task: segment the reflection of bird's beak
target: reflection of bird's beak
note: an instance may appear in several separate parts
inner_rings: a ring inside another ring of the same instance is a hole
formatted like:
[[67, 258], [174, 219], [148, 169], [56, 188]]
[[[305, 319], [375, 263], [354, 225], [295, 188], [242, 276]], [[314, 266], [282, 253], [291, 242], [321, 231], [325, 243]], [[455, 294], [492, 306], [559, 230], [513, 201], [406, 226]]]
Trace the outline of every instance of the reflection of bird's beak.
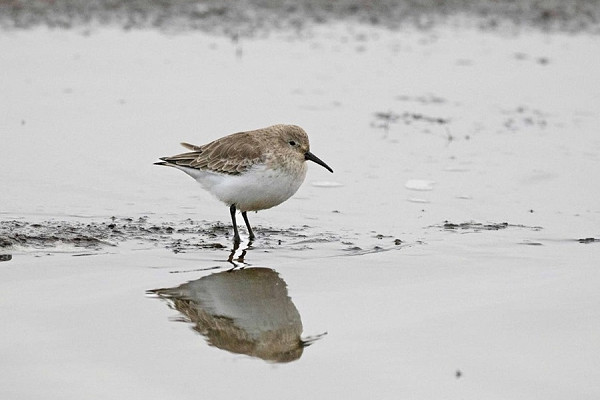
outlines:
[[309, 151], [308, 150], [305, 154], [305, 159], [308, 160], [312, 161], [322, 166], [328, 170], [332, 173], [333, 173], [333, 170], [324, 162], [316, 156]]

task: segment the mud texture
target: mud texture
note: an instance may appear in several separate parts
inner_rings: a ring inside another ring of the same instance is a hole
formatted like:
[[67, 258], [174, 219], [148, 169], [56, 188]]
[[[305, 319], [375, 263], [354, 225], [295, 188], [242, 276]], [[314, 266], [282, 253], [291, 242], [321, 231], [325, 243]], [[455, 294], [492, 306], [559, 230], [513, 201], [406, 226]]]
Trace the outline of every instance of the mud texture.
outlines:
[[[18, 221], [0, 221], [0, 248], [9, 248], [18, 246], [22, 248], [45, 249], [55, 247], [60, 244], [73, 246], [77, 248], [96, 250], [109, 246], [115, 246], [126, 241], [136, 241], [156, 244], [171, 250], [176, 253], [193, 248], [225, 248], [218, 240], [230, 238], [230, 228], [222, 224], [188, 219], [180, 222], [170, 222], [154, 223], [149, 221], [147, 217], [133, 218], [119, 218], [113, 217], [106, 221], [81, 222], [77, 221], [44, 221], [37, 223], [33, 223]], [[257, 229], [266, 238], [275, 232], [268, 229]], [[277, 232], [284, 234], [289, 231]]]
[[[0, 261], [9, 261], [13, 258], [10, 253], [16, 250], [40, 250], [53, 252], [59, 249], [76, 251], [99, 251], [107, 248], [116, 247], [126, 242], [133, 242], [145, 246], [150, 245], [177, 253], [181, 253], [201, 249], [229, 249], [232, 244], [232, 228], [226, 224], [186, 219], [181, 221], [153, 222], [148, 217], [132, 218], [119, 218], [113, 217], [104, 221], [92, 221], [86, 222], [65, 220], [32, 222], [13, 220], [0, 222]], [[362, 234], [353, 234], [341, 235], [330, 232], [314, 232], [309, 226], [293, 227], [281, 230], [270, 227], [259, 227], [254, 227], [258, 237], [256, 241], [261, 249], [266, 251], [284, 246], [291, 250], [308, 250], [323, 246], [332, 247], [347, 255], [361, 255], [400, 249], [425, 243], [421, 241], [411, 242], [400, 239], [392, 235], [386, 235], [374, 232]], [[484, 223], [472, 221], [459, 223], [446, 221], [441, 224], [428, 227], [447, 231], [461, 233], [470, 233], [511, 229], [522, 229], [532, 231], [541, 231], [543, 227], [506, 223]], [[570, 240], [583, 244], [600, 243], [600, 239], [589, 237]]]
[[577, 239], [578, 242], [584, 244], [596, 243], [600, 243], [600, 239], [598, 238], [588, 237], [590, 238], [583, 238]]
[[517, 26], [531, 26], [546, 30], [599, 32], [600, 4], [597, 0], [576, 0], [565, 2], [526, 0], [517, 2], [508, 0], [497, 1], [479, 0], [466, 2], [461, 0], [437, 1], [401, 1], [379, 0], [370, 1], [346, 0], [335, 1], [313, 0], [294, 1], [290, 0], [273, 1], [251, 0], [236, 2], [226, 2], [214, 0], [133, 1], [117, 0], [113, 1], [99, 0], [37, 0], [33, 1], [13, 0], [0, 1], [0, 27], [24, 29], [41, 25], [64, 28], [99, 25], [115, 25], [126, 29], [155, 28], [170, 30], [198, 30], [226, 34], [233, 37], [258, 34], [276, 29], [302, 29], [308, 25], [347, 20], [395, 28], [408, 24], [426, 29], [450, 17], [473, 17], [483, 29], [496, 29], [507, 23]]
[[[13, 220], [0, 221], [0, 249], [4, 254], [0, 261], [7, 261], [11, 259], [9, 252], [15, 250], [40, 250], [53, 251], [57, 248], [96, 251], [111, 247], [116, 247], [125, 242], [133, 242], [145, 245], [151, 245], [178, 253], [200, 249], [224, 249], [232, 246], [232, 230], [229, 225], [186, 219], [181, 221], [155, 222], [146, 217], [135, 218], [119, 218], [113, 217], [105, 221], [91, 221], [87, 222], [60, 220], [29, 222]], [[398, 249], [410, 245], [390, 235], [375, 234], [359, 240], [358, 246], [356, 235], [343, 236], [329, 232], [314, 233], [309, 226], [293, 227], [281, 230], [269, 227], [254, 227], [261, 250], [275, 249], [285, 244], [290, 250], [305, 250], [332, 244], [346, 254], [355, 255]]]
[[506, 222], [498, 223], [485, 223], [473, 222], [453, 223], [446, 220], [442, 226], [446, 230], [478, 231], [493, 231], [505, 229], [510, 228], [522, 228], [537, 231], [543, 229], [540, 227], [528, 226], [516, 224], [510, 224]]
[[416, 112], [406, 112], [399, 114], [389, 111], [387, 112], [378, 112], [374, 113], [374, 119], [371, 123], [371, 127], [382, 129], [387, 132], [392, 124], [395, 124], [401, 122], [405, 125], [417, 124], [418, 123], [423, 125], [422, 131], [429, 132], [429, 127], [433, 125], [446, 125], [451, 122], [449, 118], [427, 115]]

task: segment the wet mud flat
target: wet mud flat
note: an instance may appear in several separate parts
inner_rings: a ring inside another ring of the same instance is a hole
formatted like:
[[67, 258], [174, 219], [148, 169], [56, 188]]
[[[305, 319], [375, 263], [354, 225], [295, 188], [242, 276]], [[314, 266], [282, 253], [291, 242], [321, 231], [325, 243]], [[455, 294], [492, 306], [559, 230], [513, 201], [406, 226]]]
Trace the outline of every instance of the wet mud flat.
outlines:
[[[596, 309], [598, 270], [592, 263], [598, 245], [545, 239], [535, 246], [520, 246], [515, 238], [537, 238], [543, 229], [502, 223], [443, 223], [427, 228], [427, 242], [397, 247], [398, 251], [340, 252], [338, 240], [316, 243], [295, 250], [287, 242], [274, 249], [264, 245], [260, 235], [255, 245], [242, 245], [233, 258], [226, 240], [217, 241], [227, 248], [187, 246], [181, 253], [170, 250], [167, 230], [179, 225], [170, 223], [157, 235], [151, 228], [160, 224], [131, 221], [131, 237], [115, 246], [102, 244], [83, 249], [50, 241], [48, 249], [20, 249], [11, 261], [0, 264], [3, 297], [0, 313], [10, 321], [4, 332], [3, 362], [2, 393], [14, 398], [25, 398], [53, 388], [61, 393], [53, 398], [76, 398], [92, 388], [100, 375], [104, 393], [135, 398], [163, 398], [163, 392], [189, 399], [208, 390], [215, 399], [250, 393], [273, 399], [284, 395], [301, 400], [308, 384], [318, 399], [342, 392], [346, 398], [360, 398], [373, 392], [395, 395], [407, 386], [420, 395], [482, 393], [518, 395], [525, 392], [556, 399], [575, 389], [582, 398], [593, 398], [596, 392], [588, 374], [594, 374], [597, 324]], [[558, 379], [562, 379], [558, 396], [535, 380]], [[19, 384], [22, 374], [41, 378], [38, 387]], [[84, 234], [87, 228], [67, 223], [69, 230]], [[122, 230], [127, 221], [104, 221]], [[185, 235], [204, 237], [193, 231], [204, 225], [200, 222]], [[275, 237], [288, 240], [287, 234], [277, 231]], [[391, 238], [380, 237], [371, 240], [390, 243]], [[344, 383], [343, 388], [330, 384], [333, 379]], [[45, 222], [28, 229], [42, 231]], [[228, 374], [235, 374], [237, 385], [232, 385]], [[431, 379], [442, 388], [430, 388]], [[101, 233], [113, 229], [95, 227]], [[116, 240], [107, 233], [106, 242]], [[143, 380], [132, 386], [131, 380]]]
[[[0, 252], [7, 255], [12, 251], [38, 252], [46, 250], [51, 252], [58, 247], [63, 251], [70, 249], [75, 252], [88, 251], [100, 251], [126, 243], [141, 246], [150, 245], [177, 253], [206, 249], [230, 249], [233, 245], [232, 230], [230, 226], [219, 223], [189, 220], [154, 223], [146, 217], [130, 218], [111, 217], [105, 221], [99, 222], [93, 221], [59, 220], [32, 222], [12, 220], [0, 222]], [[361, 254], [368, 252], [382, 251], [407, 245], [397, 238], [372, 231], [359, 240], [366, 249], [357, 245], [358, 235], [342, 235], [331, 232], [317, 232], [307, 225], [280, 230], [259, 226], [256, 230], [258, 237], [255, 246], [265, 250], [281, 249], [283, 246], [289, 250], [305, 250], [324, 245], [349, 253]]]
[[491, 1], [487, 0], [469, 1], [389, 1], [385, 0], [367, 1], [345, 0], [332, 2], [323, 0], [283, 1], [269, 1], [253, 0], [238, 2], [177, 0], [173, 1], [122, 1], [84, 0], [24, 1], [0, 1], [0, 22], [4, 27], [27, 28], [41, 25], [64, 28], [92, 26], [97, 24], [121, 26], [127, 29], [146, 28], [156, 28], [170, 30], [200, 30], [236, 36], [254, 35], [281, 29], [299, 29], [314, 24], [324, 24], [342, 21], [368, 24], [393, 28], [409, 25], [427, 29], [454, 17], [476, 20], [481, 28], [494, 30], [507, 23], [517, 26], [530, 26], [550, 30], [573, 31], [597, 31], [600, 20], [600, 6], [597, 0], [575, 0], [567, 2], [535, 1]]
[[[127, 243], [142, 246], [150, 245], [173, 252], [174, 254], [207, 249], [229, 249], [233, 247], [232, 230], [227, 224], [189, 220], [154, 223], [148, 217], [128, 218], [111, 217], [105, 221], [98, 222], [94, 221], [60, 220], [33, 222], [12, 220], [0, 221], [0, 249], [1, 261], [8, 261], [12, 259], [11, 251], [41, 253], [58, 248], [63, 252], [68, 250], [76, 255], [84, 254], [88, 255]], [[305, 225], [282, 230], [271, 228], [257, 227], [258, 237], [253, 247], [266, 251], [284, 249], [295, 251], [302, 251], [327, 248], [340, 254], [357, 255], [393, 250], [399, 250], [408, 246], [427, 245], [422, 239], [412, 243], [394, 236], [373, 231], [358, 235], [315, 232], [315, 229]], [[539, 232], [543, 227], [503, 223], [483, 223], [471, 221], [459, 223], [445, 222], [430, 226], [426, 229], [442, 232], [472, 233], [512, 229]], [[600, 242], [600, 238], [584, 237], [562, 240], [588, 244]], [[542, 245], [538, 242], [529, 242], [530, 245]]]
[[[79, 16], [84, 3], [52, 2], [73, 9], [65, 24], [77, 29], [46, 29], [69, 12], [47, 17], [48, 4], [29, 3], [44, 10], [27, 26], [28, 10], [20, 14], [22, 29], [9, 29], [0, 38], [0, 64], [2, 155], [0, 209], [0, 315], [5, 322], [0, 337], [0, 398], [80, 399], [90, 397], [141, 399], [254, 398], [277, 399], [383, 398], [596, 399], [600, 396], [599, 308], [600, 188], [594, 184], [600, 161], [598, 81], [592, 78], [600, 67], [596, 37], [584, 29], [573, 35], [531, 23], [523, 31], [481, 29], [480, 22], [392, 30], [359, 16], [295, 30], [270, 30], [270, 37], [236, 39], [228, 22], [171, 34], [169, 16], [159, 30], [147, 29], [158, 14], [144, 14], [148, 3], [116, 2], [114, 7], [141, 7], [140, 17], [127, 32], [128, 10], [105, 25]], [[159, 157], [178, 150], [179, 141], [203, 143], [228, 133], [281, 122], [298, 123], [309, 131], [312, 149], [336, 170], [334, 175], [311, 168], [301, 190], [284, 204], [251, 217], [258, 238], [252, 243], [232, 244], [227, 208], [202, 191], [192, 179], [151, 165]], [[360, 3], [357, 14], [371, 3], [382, 14], [384, 2]], [[522, 2], [509, 7], [543, 7], [547, 3]], [[171, 1], [157, 6], [159, 10], [188, 5]]]

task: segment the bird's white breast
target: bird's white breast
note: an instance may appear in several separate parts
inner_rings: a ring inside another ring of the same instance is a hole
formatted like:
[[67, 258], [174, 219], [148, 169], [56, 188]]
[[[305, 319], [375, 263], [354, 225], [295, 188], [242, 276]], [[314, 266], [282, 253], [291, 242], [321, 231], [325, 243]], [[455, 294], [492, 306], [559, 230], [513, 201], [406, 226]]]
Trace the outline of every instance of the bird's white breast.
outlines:
[[231, 175], [214, 172], [183, 167], [178, 167], [198, 181], [206, 190], [228, 205], [234, 204], [239, 211], [256, 211], [273, 207], [280, 204], [291, 197], [298, 189], [306, 177], [306, 163], [302, 162], [299, 167], [292, 170], [283, 168], [270, 168], [263, 164], [254, 166], [244, 173], [237, 175]]

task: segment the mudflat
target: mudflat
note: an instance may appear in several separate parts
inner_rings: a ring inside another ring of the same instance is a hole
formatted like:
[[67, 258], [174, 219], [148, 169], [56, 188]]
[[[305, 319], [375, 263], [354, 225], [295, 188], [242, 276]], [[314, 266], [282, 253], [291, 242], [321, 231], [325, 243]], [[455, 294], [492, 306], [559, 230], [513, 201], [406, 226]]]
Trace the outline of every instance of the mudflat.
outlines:
[[[597, 399], [600, 379], [600, 269], [600, 186], [596, 175], [600, 165], [600, 95], [598, 38], [594, 30], [544, 29], [538, 25], [505, 22], [483, 29], [476, 19], [454, 17], [425, 28], [409, 24], [393, 27], [348, 18], [272, 29], [262, 35], [232, 35], [203, 30], [77, 23], [67, 29], [36, 23], [26, 27], [5, 29], [0, 37], [0, 128], [2, 157], [0, 207], [0, 315], [4, 322], [0, 337], [0, 397], [9, 399], [154, 398], [374, 398]], [[206, 143], [224, 134], [281, 123], [300, 124], [310, 135], [311, 145], [336, 173], [311, 164], [304, 184], [288, 202], [250, 216], [257, 239], [248, 244], [245, 228], [240, 228], [242, 243], [235, 247], [226, 207], [186, 176], [151, 165], [158, 157], [179, 151], [178, 142]]]

